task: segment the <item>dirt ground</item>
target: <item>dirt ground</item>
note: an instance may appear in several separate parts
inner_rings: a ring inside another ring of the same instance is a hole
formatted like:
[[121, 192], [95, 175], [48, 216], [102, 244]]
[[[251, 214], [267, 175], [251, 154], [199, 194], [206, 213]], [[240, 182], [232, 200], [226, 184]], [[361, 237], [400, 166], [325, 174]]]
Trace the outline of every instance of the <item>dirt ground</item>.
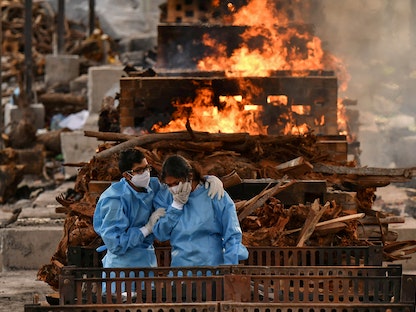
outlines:
[[37, 270], [20, 270], [18, 271], [0, 272], [0, 312], [20, 311], [24, 311], [24, 305], [33, 303], [35, 297], [39, 297], [39, 302], [46, 302], [46, 296], [55, 293], [50, 286], [44, 282], [36, 279]]
[[[41, 303], [46, 304], [46, 296], [56, 292], [46, 283], [37, 279], [37, 270], [31, 270], [1, 271], [0, 267], [0, 312], [13, 311], [24, 311], [24, 305], [33, 303], [36, 296]], [[75, 184], [69, 181], [50, 189], [46, 190], [30, 199], [24, 200], [19, 200], [18, 202], [11, 204], [0, 205], [0, 224], [11, 217], [11, 212], [17, 208], [23, 208], [17, 221], [7, 226], [9, 227], [16, 227], [21, 223], [26, 224], [36, 219], [40, 220], [52, 218], [61, 218], [54, 211], [54, 207], [59, 205], [56, 201], [55, 197]], [[35, 181], [30, 181], [30, 185], [44, 184]]]

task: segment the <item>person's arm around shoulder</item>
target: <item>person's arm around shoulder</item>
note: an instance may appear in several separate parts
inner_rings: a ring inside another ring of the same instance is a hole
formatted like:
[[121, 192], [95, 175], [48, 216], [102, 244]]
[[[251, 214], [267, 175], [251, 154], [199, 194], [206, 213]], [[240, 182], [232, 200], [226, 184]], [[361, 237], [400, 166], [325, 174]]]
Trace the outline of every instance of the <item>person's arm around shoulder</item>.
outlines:
[[224, 197], [225, 190], [224, 189], [222, 181], [217, 177], [212, 175], [207, 175], [209, 176], [205, 176], [205, 182], [204, 184], [206, 189], [208, 189], [208, 196], [212, 199], [214, 199], [217, 195], [217, 199], [220, 200]]

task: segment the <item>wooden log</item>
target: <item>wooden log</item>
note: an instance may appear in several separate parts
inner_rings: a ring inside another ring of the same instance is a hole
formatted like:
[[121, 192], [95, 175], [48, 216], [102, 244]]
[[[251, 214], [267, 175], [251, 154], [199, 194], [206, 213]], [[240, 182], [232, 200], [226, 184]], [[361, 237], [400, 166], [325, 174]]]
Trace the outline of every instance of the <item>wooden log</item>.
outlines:
[[[365, 216], [365, 213], [357, 213], [359, 214], [354, 214], [340, 217], [330, 220], [320, 222], [314, 227], [316, 228], [327, 225], [332, 223], [339, 222], [344, 222], [359, 219]], [[283, 233], [286, 235], [294, 233], [295, 233], [302, 230], [302, 228], [298, 228], [296, 229], [288, 230]]]
[[56, 154], [60, 154], [62, 152], [61, 147], [61, 141], [60, 136], [62, 132], [68, 132], [72, 130], [67, 129], [63, 128], [65, 129], [54, 130], [56, 131], [50, 131], [37, 135], [37, 142], [42, 143], [45, 148], [46, 151], [49, 151]]
[[383, 249], [384, 252], [391, 253], [397, 250], [404, 250], [409, 248], [413, 248], [413, 246], [416, 246], [416, 240], [405, 240], [407, 241], [403, 241], [386, 244]]
[[238, 174], [234, 169], [232, 172], [227, 175], [220, 178], [223, 183], [223, 186], [225, 189], [235, 185], [241, 184], [242, 182], [242, 180]]
[[45, 160], [45, 154], [44, 150], [43, 145], [38, 144], [34, 147], [29, 149], [16, 149], [18, 160], [18, 164], [24, 166], [23, 174], [31, 174], [41, 176], [43, 172]]
[[44, 107], [54, 106], [71, 105], [77, 107], [86, 107], [87, 103], [87, 100], [85, 96], [73, 94], [71, 93], [43, 93], [39, 98], [39, 100], [46, 106]]
[[370, 216], [366, 216], [359, 222], [362, 224], [369, 225], [384, 224], [403, 223], [405, 222], [405, 218], [401, 216], [392, 216], [382, 217]]
[[276, 169], [282, 173], [290, 175], [294, 175], [296, 176], [303, 175], [308, 172], [312, 171], [313, 167], [313, 166], [310, 162], [306, 161], [304, 157], [300, 156], [300, 157], [293, 159], [289, 161], [276, 166]]
[[107, 149], [100, 152], [94, 156], [99, 160], [107, 158], [114, 154], [118, 153], [125, 149], [132, 148], [157, 141], [161, 139], [166, 140], [172, 140], [176, 139], [185, 140], [191, 140], [190, 136], [186, 132], [179, 135], [177, 133], [173, 133], [153, 134], [148, 134], [133, 138], [129, 140]]
[[220, 149], [223, 147], [223, 143], [219, 141], [207, 142], [178, 141], [176, 140], [172, 141], [168, 141], [162, 140], [148, 145], [147, 148], [151, 150], [170, 150], [187, 151], [197, 153], [206, 152], [211, 154], [215, 151]]
[[409, 255], [415, 252], [416, 252], [416, 240], [408, 240], [406, 241], [390, 242], [383, 247], [383, 252], [388, 261], [402, 260], [412, 258]]
[[23, 170], [24, 172], [24, 165], [7, 164], [9, 165], [0, 165], [0, 204], [6, 203], [8, 199], [12, 197], [15, 193], [19, 184], [23, 179], [24, 175]]
[[383, 168], [361, 167], [337, 166], [320, 163], [315, 163], [313, 166], [313, 171], [319, 173], [330, 174], [345, 175], [368, 176], [387, 177], [399, 179], [398, 181], [404, 181], [416, 176], [416, 167], [406, 168]]
[[297, 245], [296, 246], [298, 247], [302, 247], [310, 237], [314, 231], [317, 224], [325, 211], [330, 205], [329, 201], [323, 206], [322, 207], [319, 203], [319, 199], [316, 199], [311, 206], [308, 216], [303, 227], [302, 228], [301, 232], [298, 237]]
[[314, 229], [316, 234], [322, 236], [337, 233], [347, 227], [347, 224], [342, 222], [335, 222], [337, 223], [329, 224], [325, 225]]
[[244, 141], [248, 138], [248, 134], [244, 133], [233, 133], [229, 134], [223, 133], [218, 133], [212, 134], [204, 132], [193, 132], [193, 135], [192, 135], [184, 131], [179, 132], [159, 133], [146, 134], [136, 137], [112, 147], [103, 151], [94, 156], [98, 159], [104, 159], [111, 156], [112, 154], [117, 153], [125, 149], [134, 147], [141, 146], [162, 140], [166, 140], [193, 141], [195, 142], [200, 141], [210, 141], [235, 142]]
[[238, 217], [240, 221], [252, 213], [256, 209], [261, 206], [270, 198], [276, 195], [288, 187], [296, 182], [295, 180], [285, 183], [284, 181], [288, 178], [285, 175], [276, 185], [269, 189], [265, 189], [260, 193], [256, 196], [245, 202], [243, 206], [242, 205], [238, 211], [237, 209]]
[[85, 132], [84, 130], [84, 136], [97, 138], [97, 140], [106, 141], [127, 141], [134, 138], [139, 136], [134, 135], [130, 135], [121, 133], [109, 132], [104, 132], [90, 131], [86, 130]]

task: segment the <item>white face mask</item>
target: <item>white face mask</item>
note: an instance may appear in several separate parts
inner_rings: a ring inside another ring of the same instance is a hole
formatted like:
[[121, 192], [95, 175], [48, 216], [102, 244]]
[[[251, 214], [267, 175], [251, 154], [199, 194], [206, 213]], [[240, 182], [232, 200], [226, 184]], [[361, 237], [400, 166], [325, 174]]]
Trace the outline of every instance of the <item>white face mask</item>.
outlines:
[[134, 186], [139, 187], [147, 188], [149, 184], [150, 180], [150, 172], [149, 170], [145, 170], [142, 174], [129, 175], [131, 176], [131, 182]]

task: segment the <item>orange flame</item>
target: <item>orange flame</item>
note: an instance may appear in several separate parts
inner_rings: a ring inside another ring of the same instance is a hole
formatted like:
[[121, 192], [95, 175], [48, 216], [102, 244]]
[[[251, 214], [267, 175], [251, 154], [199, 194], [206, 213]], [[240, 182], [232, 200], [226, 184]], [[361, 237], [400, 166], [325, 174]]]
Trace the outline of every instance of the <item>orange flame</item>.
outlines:
[[262, 111], [262, 107], [257, 105], [252, 105], [240, 96], [221, 96], [219, 100], [221, 105], [213, 106], [213, 93], [211, 88], [199, 88], [195, 100], [191, 103], [175, 103], [176, 110], [171, 121], [166, 126], [158, 125], [154, 125], [152, 130], [159, 132], [181, 131], [185, 129], [188, 121], [191, 128], [196, 131], [206, 131], [212, 133], [227, 133], [246, 132], [252, 134], [267, 134], [267, 126], [263, 126], [259, 121], [259, 115]]
[[338, 99], [337, 108], [337, 117], [339, 133], [341, 135], [346, 135], [346, 137], [347, 141], [351, 143], [352, 142], [356, 140], [353, 133], [352, 134], [349, 128], [349, 124], [346, 109], [342, 99]]
[[[332, 70], [337, 74], [341, 91], [345, 90], [349, 77], [341, 60], [323, 50], [321, 40], [310, 32], [308, 27], [299, 22], [295, 25], [291, 23], [285, 11], [276, 9], [265, 0], [251, 0], [243, 7], [237, 8], [230, 2], [227, 7], [228, 11], [231, 15], [231, 23], [235, 26], [244, 26], [244, 31], [241, 35], [241, 45], [229, 53], [227, 43], [218, 42], [207, 34], [202, 37], [203, 44], [215, 53], [205, 57], [198, 62], [197, 66], [200, 71], [224, 71], [227, 77], [266, 77], [279, 70], [289, 71], [296, 76], [305, 76], [311, 71]], [[268, 126], [264, 126], [261, 121], [262, 107], [256, 107], [251, 101], [250, 91], [259, 94], [262, 90], [255, 90], [241, 79], [240, 90], [244, 90], [245, 94], [238, 100], [233, 96], [227, 96], [222, 99], [214, 99], [212, 90], [205, 88], [200, 89], [193, 103], [175, 103], [176, 111], [172, 121], [167, 126], [155, 125], [152, 130], [162, 132], [184, 130], [187, 122], [195, 131], [224, 132], [247, 132], [251, 134], [267, 134]], [[297, 125], [291, 113], [306, 114], [310, 106], [303, 106], [283, 113], [276, 120], [277, 127], [283, 130], [284, 134], [303, 134], [309, 132], [310, 128], [307, 124]], [[284, 100], [277, 95], [277, 99], [271, 99], [270, 104], [275, 106], [283, 104]], [[339, 128], [344, 129], [344, 114], [338, 113]], [[321, 116], [315, 120], [315, 125], [321, 125], [325, 124], [325, 117]], [[219, 6], [219, 0], [213, 0], [213, 6]], [[253, 42], [258, 43], [254, 47]]]
[[[265, 0], [252, 0], [233, 15], [233, 25], [247, 27], [241, 36], [242, 42], [241, 46], [233, 51], [230, 58], [226, 53], [226, 46], [205, 35], [202, 42], [207, 46], [216, 48], [216, 55], [210, 55], [199, 61], [198, 69], [204, 71], [224, 70], [228, 76], [270, 76], [270, 71], [283, 70], [290, 70], [300, 75], [305, 71], [325, 69], [324, 62], [325, 55], [319, 38], [313, 35], [305, 29], [298, 29], [294, 26], [290, 26], [288, 18], [283, 13], [272, 9]], [[263, 44], [258, 47], [250, 48], [247, 43], [251, 40], [257, 40]]]

